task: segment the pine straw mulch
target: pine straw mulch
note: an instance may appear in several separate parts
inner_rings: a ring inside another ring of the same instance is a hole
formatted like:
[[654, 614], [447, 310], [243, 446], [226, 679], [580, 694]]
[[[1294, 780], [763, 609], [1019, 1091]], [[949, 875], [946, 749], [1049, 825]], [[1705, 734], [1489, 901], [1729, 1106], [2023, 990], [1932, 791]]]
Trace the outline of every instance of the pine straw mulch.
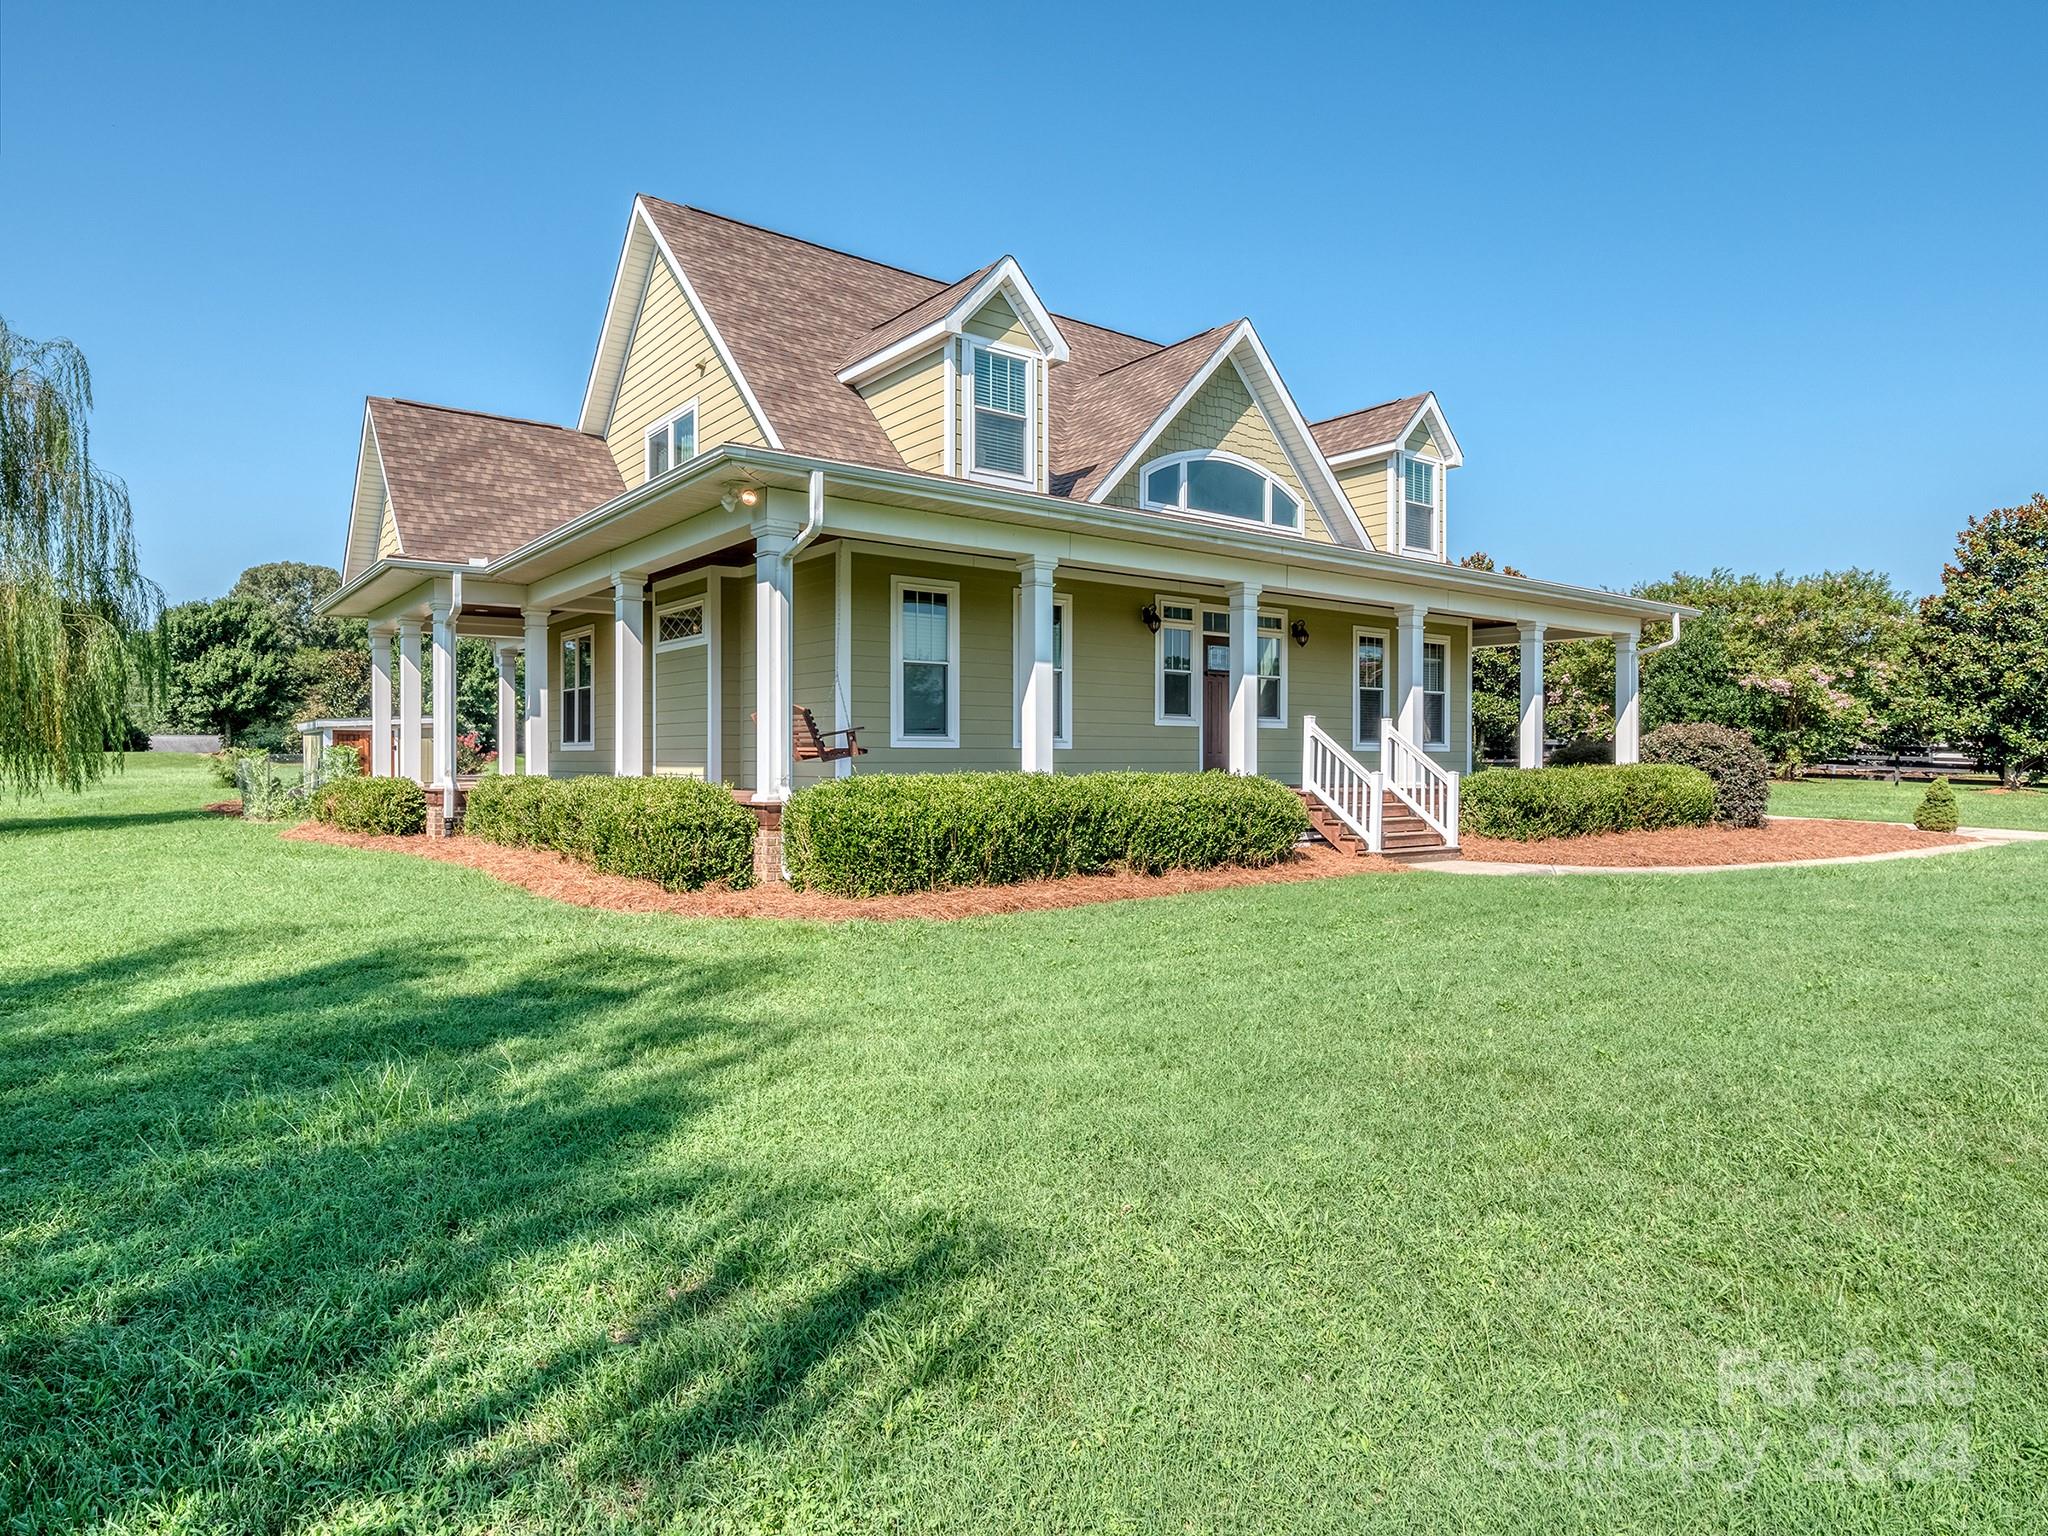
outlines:
[[775, 884], [734, 891], [716, 888], [695, 892], [669, 892], [649, 880], [602, 874], [552, 851], [506, 847], [463, 836], [443, 838], [377, 836], [345, 833], [316, 822], [303, 822], [282, 834], [287, 838], [351, 848], [403, 853], [473, 869], [542, 897], [601, 910], [662, 913], [699, 918], [747, 917], [841, 921], [853, 919], [947, 919], [1066, 908], [1129, 899], [1400, 870], [1393, 861], [1342, 853], [1322, 843], [1306, 845], [1274, 867], [1169, 872], [1158, 876], [1124, 873], [862, 898], [838, 897]]
[[226, 817], [240, 818], [243, 814], [243, 808], [240, 800], [209, 803], [201, 808], [204, 813]]
[[1867, 821], [1773, 818], [1756, 830], [1716, 826], [1591, 835], [1579, 838], [1520, 841], [1467, 836], [1460, 841], [1465, 861], [1611, 867], [1755, 865], [1797, 860], [1836, 858], [1966, 844], [1971, 840], [1947, 834], [1925, 832], [1908, 825]]

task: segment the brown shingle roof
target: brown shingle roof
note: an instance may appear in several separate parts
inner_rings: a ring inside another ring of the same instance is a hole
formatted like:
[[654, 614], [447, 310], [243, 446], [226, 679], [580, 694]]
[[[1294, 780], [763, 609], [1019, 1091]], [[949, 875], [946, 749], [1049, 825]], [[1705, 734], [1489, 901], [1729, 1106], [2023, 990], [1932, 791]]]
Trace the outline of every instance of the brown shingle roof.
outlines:
[[1311, 430], [1325, 457], [1388, 443], [1406, 425], [1427, 398], [1426, 393], [1394, 400], [1312, 424]]
[[407, 557], [460, 562], [475, 557], [494, 558], [623, 492], [624, 486], [604, 439], [559, 426], [378, 396], [369, 400], [369, 410], [403, 551]]
[[940, 319], [999, 264], [999, 259], [941, 289], [881, 323], [857, 339], [839, 365], [842, 370], [914, 334], [924, 327]]
[[1061, 376], [1067, 370], [1053, 370], [1053, 493], [1084, 500], [1100, 488], [1103, 478], [1209, 360], [1237, 324], [1233, 322], [1137, 356], [1094, 376], [1066, 382]]
[[[649, 218], [682, 267], [785, 449], [817, 457], [898, 469], [904, 462], [855, 388], [837, 382], [838, 371], [914, 332], [942, 314], [998, 262], [949, 283], [697, 209], [643, 196]], [[404, 401], [376, 399], [371, 406], [406, 554], [435, 559], [493, 558], [621, 493], [623, 484], [602, 439], [564, 427]], [[1222, 343], [1232, 326], [1220, 326], [1167, 346], [1056, 314], [1070, 360], [1051, 371], [1050, 488], [1053, 495], [1086, 498]], [[1326, 454], [1386, 440], [1425, 397], [1415, 396], [1318, 423], [1312, 433]]]

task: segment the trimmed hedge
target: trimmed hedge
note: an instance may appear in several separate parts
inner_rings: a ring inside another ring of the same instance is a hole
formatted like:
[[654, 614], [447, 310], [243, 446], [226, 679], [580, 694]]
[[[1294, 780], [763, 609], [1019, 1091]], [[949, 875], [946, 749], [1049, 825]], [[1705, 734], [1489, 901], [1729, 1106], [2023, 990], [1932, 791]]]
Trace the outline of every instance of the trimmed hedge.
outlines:
[[1915, 812], [1914, 824], [1918, 829], [1935, 832], [1954, 833], [1959, 827], [1959, 807], [1952, 787], [1946, 777], [1938, 777], [1931, 782]]
[[310, 805], [315, 819], [349, 832], [388, 835], [417, 835], [424, 830], [427, 806], [424, 789], [412, 780], [392, 777], [372, 778], [360, 777], [332, 781], [315, 792]]
[[784, 858], [794, 885], [859, 897], [953, 886], [994, 885], [1120, 869], [1156, 874], [1166, 870], [1268, 865], [1287, 855], [1308, 829], [1307, 814], [1295, 791], [1269, 779], [1237, 775], [1121, 772], [1074, 775], [987, 773], [917, 775], [865, 774], [810, 786], [793, 796], [783, 814]]
[[1769, 795], [1769, 764], [1750, 731], [1709, 723], [1671, 723], [1652, 731], [1642, 742], [1643, 762], [1680, 764], [1701, 769], [1715, 782], [1716, 822], [1748, 829], [1763, 826]]
[[754, 816], [734, 801], [727, 786], [674, 777], [620, 778], [592, 776], [560, 781], [535, 776], [485, 776], [468, 792], [463, 825], [466, 834], [505, 845], [549, 848], [607, 873], [654, 880], [669, 890], [694, 890], [716, 882], [738, 890], [753, 883]]
[[1485, 770], [1464, 779], [1461, 794], [1460, 830], [1469, 835], [1522, 841], [1707, 824], [1715, 817], [1714, 782], [1700, 769], [1671, 764]]

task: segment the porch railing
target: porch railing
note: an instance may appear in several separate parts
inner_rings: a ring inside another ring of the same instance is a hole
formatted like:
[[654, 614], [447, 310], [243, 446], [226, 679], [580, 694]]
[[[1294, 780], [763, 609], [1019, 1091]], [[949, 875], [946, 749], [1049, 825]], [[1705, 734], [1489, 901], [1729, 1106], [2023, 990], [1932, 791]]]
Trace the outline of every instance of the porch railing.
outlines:
[[1401, 734], [1392, 718], [1381, 719], [1381, 768], [1388, 789], [1439, 835], [1448, 849], [1458, 847], [1459, 801], [1459, 775], [1438, 766], [1417, 745]]
[[1374, 853], [1382, 851], [1383, 794], [1380, 775], [1364, 767], [1337, 742], [1319, 728], [1313, 715], [1303, 716], [1303, 747], [1302, 788], [1321, 804]]

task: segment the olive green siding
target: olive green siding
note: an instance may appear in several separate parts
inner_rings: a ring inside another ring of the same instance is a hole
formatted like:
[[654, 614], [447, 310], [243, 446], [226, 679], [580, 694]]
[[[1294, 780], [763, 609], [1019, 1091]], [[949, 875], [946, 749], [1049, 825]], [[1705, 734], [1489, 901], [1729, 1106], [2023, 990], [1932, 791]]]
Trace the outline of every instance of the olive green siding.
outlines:
[[698, 406], [696, 437], [699, 450], [728, 442], [763, 446], [767, 440], [665, 259], [653, 260], [607, 428], [607, 440], [626, 486], [636, 486], [645, 480], [645, 435], [649, 427], [696, 399]]
[[1391, 548], [1388, 535], [1388, 461], [1382, 460], [1338, 469], [1337, 476], [1340, 485], [1364, 527], [1373, 547], [1384, 552]]
[[931, 473], [943, 472], [945, 459], [945, 352], [941, 348], [900, 367], [861, 391], [882, 428], [909, 468]]
[[722, 680], [724, 689], [721, 728], [724, 768], [723, 779], [739, 787], [755, 788], [755, 682], [754, 583], [751, 576], [721, 578]]
[[[549, 773], [554, 777], [570, 777], [591, 773], [613, 773], [612, 622], [609, 615], [590, 614], [559, 616], [549, 624], [549, 676], [552, 693], [548, 709], [550, 739]], [[593, 741], [590, 748], [564, 747], [561, 738], [563, 712], [561, 703], [564, 674], [562, 647], [567, 636], [588, 628], [593, 637]]]
[[[794, 568], [792, 592], [792, 704], [809, 707], [821, 733], [834, 730], [834, 621], [836, 552], [828, 545], [817, 554], [798, 561]], [[834, 764], [812, 761], [793, 764], [794, 787], [800, 788], [833, 775]]]
[[[1302, 507], [1305, 536], [1325, 544], [1333, 541], [1267, 421], [1234, 364], [1217, 370], [1146, 451], [1145, 462], [1179, 452], [1221, 449], [1257, 464], [1286, 486]], [[1106, 499], [1108, 505], [1137, 509], [1140, 504], [1142, 462], [1122, 479]]]
[[1194, 725], [1156, 725], [1156, 640], [1139, 619], [1141, 609], [1154, 598], [1150, 589], [1102, 583], [1059, 582], [1055, 589], [1070, 598], [1073, 641], [1070, 649], [1068, 685], [1073, 691], [1072, 747], [1055, 752], [1056, 772], [1087, 772], [1125, 769], [1192, 770], [1200, 767], [1200, 730]]
[[[713, 779], [707, 759], [709, 732], [709, 690], [707, 673], [711, 654], [709, 642], [659, 649], [659, 610], [675, 603], [705, 597], [706, 582], [700, 578], [658, 591], [646, 635], [653, 658], [649, 740], [652, 744], [650, 772]], [[707, 602], [706, 625], [713, 623]]]
[[[853, 556], [853, 720], [869, 753], [857, 760], [858, 771], [929, 772], [1014, 769], [1019, 766], [1011, 704], [1013, 681], [1012, 611], [1017, 579], [1013, 572], [864, 553]], [[891, 747], [891, 629], [892, 579], [898, 577], [959, 585], [959, 654], [954, 660], [959, 706], [959, 747]]]

